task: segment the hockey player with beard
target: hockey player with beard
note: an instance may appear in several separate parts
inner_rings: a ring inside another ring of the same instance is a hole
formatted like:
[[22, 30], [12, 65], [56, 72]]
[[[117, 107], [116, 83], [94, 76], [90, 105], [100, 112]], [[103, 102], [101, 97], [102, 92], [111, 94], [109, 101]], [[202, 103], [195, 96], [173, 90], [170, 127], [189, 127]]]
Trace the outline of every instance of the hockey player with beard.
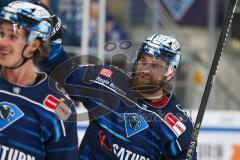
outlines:
[[[70, 67], [75, 61], [71, 60], [63, 64], [55, 70], [55, 73], [63, 73], [57, 78], [62, 77], [62, 80], [58, 79], [60, 84], [64, 85], [67, 92], [71, 92], [71, 98], [78, 101], [82, 101], [84, 105], [89, 111], [90, 123], [82, 142], [80, 146], [80, 159], [98, 159], [143, 160], [169, 159], [180, 160], [185, 159], [188, 146], [193, 127], [191, 120], [181, 108], [171, 91], [166, 88], [166, 84], [173, 78], [176, 72], [181, 56], [180, 44], [176, 39], [164, 35], [156, 34], [144, 40], [138, 52], [137, 59], [134, 65], [133, 72], [133, 76], [130, 76], [123, 71], [111, 65], [91, 65], [81, 64]], [[196, 151], [193, 156], [196, 160]], [[51, 85], [57, 90], [56, 85]]]

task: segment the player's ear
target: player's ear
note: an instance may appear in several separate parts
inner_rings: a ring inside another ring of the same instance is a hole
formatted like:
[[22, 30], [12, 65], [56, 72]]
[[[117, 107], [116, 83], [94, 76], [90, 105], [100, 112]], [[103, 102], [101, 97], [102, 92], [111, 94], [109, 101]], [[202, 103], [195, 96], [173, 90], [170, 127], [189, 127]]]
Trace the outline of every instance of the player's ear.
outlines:
[[35, 40], [32, 42], [31, 42], [29, 46], [30, 46], [30, 50], [31, 52], [35, 52], [40, 46], [41, 45], [41, 41], [37, 39]]
[[28, 44], [27, 48], [25, 50], [25, 56], [28, 57], [32, 57], [33, 55], [40, 46], [41, 45], [41, 41], [37, 39]]
[[176, 73], [176, 68], [172, 67], [169, 69], [168, 70], [166, 74], [165, 73], [166, 79], [166, 81], [168, 81], [172, 80]]

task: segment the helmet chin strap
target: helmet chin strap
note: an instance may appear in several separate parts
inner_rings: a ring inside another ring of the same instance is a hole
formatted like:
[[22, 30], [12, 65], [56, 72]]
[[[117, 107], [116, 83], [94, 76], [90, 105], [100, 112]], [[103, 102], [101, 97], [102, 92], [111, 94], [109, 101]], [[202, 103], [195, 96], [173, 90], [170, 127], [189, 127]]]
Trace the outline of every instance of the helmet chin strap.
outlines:
[[23, 49], [22, 52], [21, 57], [22, 55], [22, 62], [19, 64], [15, 66], [9, 67], [4, 67], [11, 70], [13, 70], [17, 69], [23, 65], [29, 60], [33, 58], [33, 56], [29, 57], [26, 57], [23, 55], [26, 48], [27, 48], [28, 44], [26, 44]]

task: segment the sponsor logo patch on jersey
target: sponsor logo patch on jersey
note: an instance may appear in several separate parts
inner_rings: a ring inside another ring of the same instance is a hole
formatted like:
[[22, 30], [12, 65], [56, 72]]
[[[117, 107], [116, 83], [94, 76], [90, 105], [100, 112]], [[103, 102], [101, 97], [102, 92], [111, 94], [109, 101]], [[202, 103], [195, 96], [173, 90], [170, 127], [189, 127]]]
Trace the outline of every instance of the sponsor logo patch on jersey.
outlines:
[[71, 113], [71, 111], [69, 107], [63, 102], [59, 102], [57, 105], [55, 112], [55, 113], [58, 117], [64, 121], [65, 121], [70, 117]]
[[175, 116], [171, 113], [168, 113], [165, 117], [165, 122], [166, 120], [167, 124], [169, 124], [176, 133], [179, 137], [182, 133], [184, 133], [186, 129], [186, 126]]
[[110, 78], [113, 72], [110, 70], [106, 69], [102, 69], [100, 72], [100, 74], [109, 78]]
[[48, 95], [45, 99], [43, 103], [45, 108], [50, 111], [53, 112], [55, 112], [57, 106], [60, 102], [60, 100], [52, 95]]
[[7, 102], [0, 102], [0, 131], [1, 131], [19, 119], [24, 116], [24, 113], [14, 104]]
[[127, 137], [129, 137], [139, 132], [140, 132], [149, 127], [147, 123], [143, 117], [142, 116], [135, 113], [124, 113], [125, 126], [126, 130]]

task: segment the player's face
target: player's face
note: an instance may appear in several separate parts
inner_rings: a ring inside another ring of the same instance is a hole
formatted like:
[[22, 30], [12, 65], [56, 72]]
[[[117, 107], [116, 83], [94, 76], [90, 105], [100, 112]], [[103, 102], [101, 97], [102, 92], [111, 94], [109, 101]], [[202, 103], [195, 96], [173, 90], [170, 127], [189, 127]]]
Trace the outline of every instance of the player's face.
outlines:
[[25, 34], [26, 34], [24, 30], [13, 26], [13, 24], [5, 21], [0, 23], [0, 65], [3, 66], [7, 67], [11, 67], [18, 64], [22, 59], [22, 56], [21, 56], [25, 43]]
[[153, 56], [144, 54], [145, 55], [141, 55], [136, 65], [135, 72], [134, 80], [134, 84], [138, 87], [139, 87], [143, 86], [145, 90], [147, 88], [152, 89], [157, 87], [158, 89], [161, 85], [162, 86], [165, 76], [164, 76], [166, 72], [166, 66], [167, 66], [166, 62], [160, 59]]

